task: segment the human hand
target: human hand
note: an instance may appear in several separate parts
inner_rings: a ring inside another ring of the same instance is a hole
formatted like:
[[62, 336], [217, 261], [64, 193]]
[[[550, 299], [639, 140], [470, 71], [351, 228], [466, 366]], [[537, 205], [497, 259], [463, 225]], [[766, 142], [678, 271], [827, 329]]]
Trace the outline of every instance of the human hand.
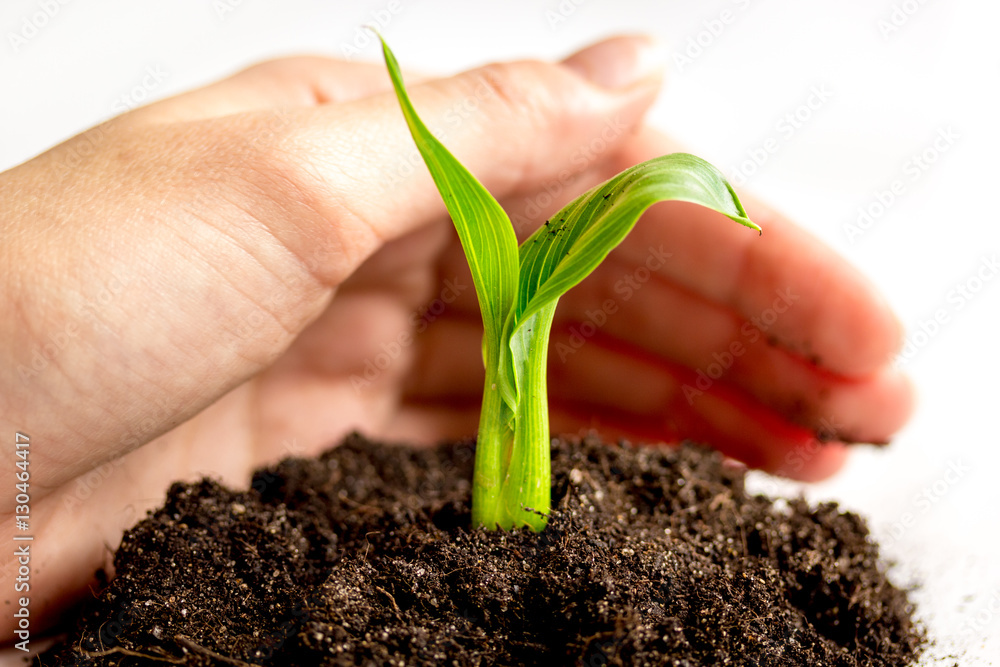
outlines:
[[[3, 300], [7, 307], [0, 396], [3, 426], [31, 434], [33, 548], [32, 612], [37, 621], [84, 587], [125, 528], [161, 499], [170, 481], [208, 474], [242, 486], [251, 468], [288, 454], [312, 455], [350, 430], [422, 443], [474, 432], [482, 374], [475, 298], [438, 195], [416, 156], [381, 66], [298, 59], [262, 65], [218, 84], [129, 113], [0, 176], [0, 205], [5, 234]], [[603, 269], [565, 298], [553, 340], [553, 427], [560, 431], [597, 423], [611, 430], [658, 440], [690, 433], [753, 462], [780, 463], [825, 415], [850, 415], [851, 435], [881, 440], [899, 425], [908, 404], [906, 385], [886, 384], [884, 366], [899, 335], [890, 315], [863, 282], [811, 239], [747, 206], [767, 236], [728, 234], [728, 225], [679, 206], [661, 205], [637, 229]], [[632, 85], [605, 87], [641, 60], [642, 41], [619, 40], [572, 58], [570, 68], [533, 63], [495, 66], [411, 87], [415, 105], [454, 153], [512, 209], [561, 183], [563, 198], [666, 146], [654, 133], [630, 136], [659, 87], [656, 71], [638, 71]], [[736, 311], [752, 317], [775, 283], [820, 278], [773, 327], [779, 343], [812, 343], [826, 366], [853, 379], [802, 366], [779, 348], [747, 352], [704, 398], [715, 402], [702, 424], [669, 393], [670, 378], [729, 340]], [[559, 336], [607, 293], [623, 307], [563, 365], [558, 360]], [[656, 280], [627, 300], [613, 286], [661, 243], [671, 254]], [[763, 252], [764, 241], [780, 245], [785, 274], [758, 263], [739, 292], [731, 290], [733, 257]], [[836, 468], [839, 449], [814, 452], [796, 474], [815, 477]], [[621, 383], [635, 383], [641, 373], [655, 383], [623, 408]], [[856, 300], [828, 312], [815, 301], [830, 289]], [[825, 331], [869, 350], [851, 362]], [[673, 302], [686, 314], [682, 330], [674, 317], [657, 317]], [[13, 534], [13, 501], [2, 507], [4, 535]], [[3, 590], [12, 595], [16, 561], [3, 569]], [[881, 400], [855, 419], [852, 399]], [[821, 262], [790, 265], [785, 253], [803, 253]], [[879, 418], [878, 407], [895, 407], [896, 422]], [[654, 420], [678, 406], [678, 424]], [[701, 345], [693, 354], [682, 346], [693, 335]], [[760, 414], [742, 409], [756, 396]], [[713, 396], [725, 386], [735, 398]], [[590, 69], [592, 84], [577, 75]]]
[[[4, 432], [30, 434], [33, 628], [91, 580], [126, 527], [159, 502], [171, 481], [208, 474], [242, 486], [253, 467], [289, 454], [313, 454], [355, 428], [377, 435], [411, 432], [413, 441], [433, 440], [455, 429], [437, 405], [415, 406], [405, 399], [403, 385], [414, 370], [420, 345], [403, 348], [366, 391], [351, 382], [410, 322], [410, 314], [441, 294], [439, 257], [452, 238], [444, 207], [414, 148], [383, 67], [316, 59], [293, 59], [261, 65], [225, 81], [133, 112], [91, 130], [0, 176], [4, 312], [0, 394]], [[649, 63], [646, 41], [625, 39], [603, 47], [605, 63], [589, 82], [580, 67], [527, 63], [491, 66], [411, 87], [414, 101], [457, 153], [499, 197], [526, 190], [574, 167], [571, 154], [613, 120], [625, 130], [635, 127], [659, 89], [659, 63]], [[15, 594], [16, 560], [5, 559], [0, 585], [7, 600]], [[14, 498], [2, 505], [2, 536], [14, 534]], [[11, 617], [6, 615], [0, 636], [11, 638]], [[469, 285], [459, 275], [444, 284]]]
[[[814, 481], [833, 475], [845, 461], [847, 443], [887, 443], [909, 418], [915, 404], [912, 383], [891, 361], [902, 346], [904, 330], [883, 298], [865, 278], [828, 247], [770, 207], [745, 194], [741, 199], [751, 219], [763, 228], [761, 238], [699, 206], [676, 201], [656, 205], [591, 277], [563, 299], [552, 336], [549, 375], [551, 399], [562, 408], [554, 420], [555, 431], [575, 429], [588, 422], [602, 433], [646, 441], [689, 439], [707, 443], [753, 467], [796, 479]], [[580, 180], [585, 189], [636, 163], [684, 149], [658, 131], [645, 127], [618, 152]]]

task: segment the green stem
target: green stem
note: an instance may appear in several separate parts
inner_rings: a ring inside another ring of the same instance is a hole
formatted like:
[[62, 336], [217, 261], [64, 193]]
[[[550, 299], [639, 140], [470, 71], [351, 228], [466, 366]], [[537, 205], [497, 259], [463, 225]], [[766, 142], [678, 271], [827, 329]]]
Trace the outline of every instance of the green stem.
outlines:
[[490, 530], [499, 526], [503, 527], [500, 512], [500, 497], [502, 484], [513, 443], [513, 434], [508, 425], [510, 421], [510, 411], [503, 399], [500, 391], [497, 364], [486, 363], [486, 374], [476, 452], [473, 482], [472, 523], [474, 527], [483, 526]]
[[528, 526], [538, 532], [545, 527], [551, 503], [551, 440], [548, 416], [547, 385], [547, 356], [550, 331], [556, 303], [554, 302], [521, 324], [511, 341], [514, 362], [521, 366], [520, 381], [514, 424], [514, 444], [510, 462], [501, 492], [502, 513], [506, 521], [515, 526]]
[[511, 354], [513, 363], [519, 366], [516, 410], [513, 414], [500, 389], [498, 363], [491, 363], [493, 355], [487, 354], [487, 372], [477, 446], [473, 487], [472, 521], [474, 526], [508, 529], [525, 526], [540, 532], [545, 527], [551, 503], [550, 442], [547, 395], [547, 356], [549, 336], [556, 303], [552, 303], [523, 323], [511, 338]]

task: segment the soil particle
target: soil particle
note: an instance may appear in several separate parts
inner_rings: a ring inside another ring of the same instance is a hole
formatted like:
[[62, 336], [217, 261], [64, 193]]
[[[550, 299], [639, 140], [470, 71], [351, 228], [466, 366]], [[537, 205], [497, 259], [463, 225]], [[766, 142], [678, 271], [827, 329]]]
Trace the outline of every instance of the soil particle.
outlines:
[[370, 443], [356, 434], [315, 460], [290, 459], [255, 474], [250, 491], [235, 492], [210, 481], [174, 485], [165, 504], [127, 534], [115, 558], [116, 575], [107, 588], [81, 610], [68, 637], [41, 658], [41, 665], [670, 665], [785, 665], [836, 666], [913, 664], [925, 642], [905, 593], [890, 583], [862, 518], [828, 503], [813, 507], [801, 500], [773, 500], [744, 492], [743, 470], [711, 451], [690, 446], [677, 449], [606, 445], [594, 438], [555, 441], [553, 449], [553, 516], [543, 533], [469, 531], [473, 444], [465, 442], [424, 450]]

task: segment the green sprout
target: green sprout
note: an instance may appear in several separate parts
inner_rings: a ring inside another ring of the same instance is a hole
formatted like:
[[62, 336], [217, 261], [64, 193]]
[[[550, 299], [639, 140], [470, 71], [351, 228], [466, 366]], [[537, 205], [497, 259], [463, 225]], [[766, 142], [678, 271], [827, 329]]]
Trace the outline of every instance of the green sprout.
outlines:
[[643, 212], [656, 202], [672, 200], [688, 201], [710, 208], [741, 224], [761, 231], [748, 217], [731, 186], [715, 167], [693, 155], [678, 153], [659, 157], [632, 167], [574, 199], [519, 246], [512, 223], [496, 199], [475, 178], [428, 130], [414, 109], [404, 87], [397, 60], [382, 39], [386, 64], [407, 125], [451, 216], [470, 268], [484, 324], [483, 355], [486, 373], [474, 466], [472, 524], [490, 529], [527, 526], [536, 531], [544, 529], [550, 508], [551, 459], [546, 380], [548, 341], [558, 298], [589, 275], [627, 235]]

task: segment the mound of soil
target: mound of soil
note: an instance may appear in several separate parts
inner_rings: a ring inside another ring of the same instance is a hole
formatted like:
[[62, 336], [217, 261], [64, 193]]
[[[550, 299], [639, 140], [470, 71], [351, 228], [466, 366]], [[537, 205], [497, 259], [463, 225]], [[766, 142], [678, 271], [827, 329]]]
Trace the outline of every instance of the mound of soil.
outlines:
[[313, 460], [292, 459], [256, 473], [250, 491], [235, 492], [210, 481], [172, 487], [165, 505], [128, 533], [115, 558], [116, 577], [81, 613], [70, 636], [40, 659], [42, 665], [632, 665], [905, 665], [914, 662], [924, 641], [905, 593], [890, 584], [863, 519], [830, 503], [811, 508], [802, 500], [777, 501], [744, 493], [742, 470], [708, 450], [688, 446], [678, 449], [606, 445], [595, 439], [555, 442], [553, 449], [553, 517], [544, 533], [469, 531], [473, 443], [459, 443], [425, 451], [375, 444], [353, 435], [342, 445]]

